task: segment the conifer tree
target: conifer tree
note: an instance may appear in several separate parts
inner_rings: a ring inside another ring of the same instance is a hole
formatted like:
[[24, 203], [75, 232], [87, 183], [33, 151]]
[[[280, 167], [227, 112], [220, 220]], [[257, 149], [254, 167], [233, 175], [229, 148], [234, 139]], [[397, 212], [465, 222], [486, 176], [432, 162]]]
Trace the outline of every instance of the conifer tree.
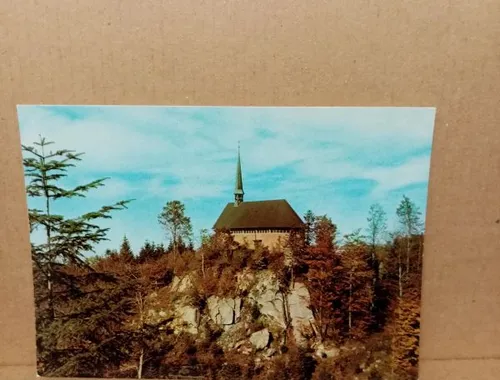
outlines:
[[144, 245], [141, 248], [138, 255], [138, 260], [141, 264], [142, 263], [146, 262], [155, 258], [156, 250], [155, 244], [148, 241], [146, 241]]
[[154, 258], [157, 259], [161, 257], [166, 254], [166, 251], [164, 246], [163, 243], [161, 243], [159, 244], [154, 246]]
[[64, 199], [83, 198], [88, 191], [104, 186], [105, 177], [88, 183], [67, 189], [60, 185], [60, 181], [67, 176], [67, 169], [75, 166], [75, 162], [80, 161], [82, 153], [76, 153], [70, 150], [64, 149], [53, 151], [48, 151], [48, 147], [53, 143], [40, 135], [40, 139], [31, 146], [22, 145], [23, 152], [30, 157], [24, 157], [23, 162], [26, 176], [29, 180], [26, 189], [29, 198], [41, 198], [43, 202], [43, 209], [29, 209], [30, 230], [43, 229], [45, 233], [45, 242], [38, 244], [32, 244], [32, 257], [34, 262], [45, 277], [48, 291], [48, 311], [50, 319], [54, 317], [53, 293], [54, 274], [54, 266], [58, 263], [68, 263], [82, 265], [87, 265], [83, 254], [93, 250], [94, 245], [106, 239], [107, 228], [103, 228], [94, 223], [98, 220], [111, 218], [111, 212], [117, 210], [124, 209], [130, 201], [121, 201], [109, 206], [104, 206], [99, 210], [86, 213], [76, 218], [66, 218], [61, 215], [54, 213], [53, 205], [57, 200]]
[[133, 262], [135, 258], [131, 249], [130, 244], [126, 236], [124, 236], [120, 249], [120, 256], [125, 262], [129, 263]]
[[304, 216], [305, 224], [305, 241], [308, 246], [312, 244], [314, 240], [314, 225], [316, 217], [315, 217], [314, 213], [310, 210], [308, 210]]

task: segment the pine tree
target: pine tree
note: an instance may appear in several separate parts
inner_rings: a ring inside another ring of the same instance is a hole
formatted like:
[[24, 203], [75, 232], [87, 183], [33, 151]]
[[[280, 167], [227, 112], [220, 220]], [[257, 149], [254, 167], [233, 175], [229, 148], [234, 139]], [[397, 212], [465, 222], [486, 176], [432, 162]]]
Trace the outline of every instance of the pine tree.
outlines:
[[311, 210], [308, 210], [304, 216], [305, 224], [305, 241], [308, 246], [312, 244], [314, 240], [314, 225], [316, 217], [315, 216]]
[[154, 248], [154, 258], [157, 259], [165, 255], [167, 251], [166, 251], [164, 246], [163, 243], [158, 244], [160, 245], [155, 245]]
[[120, 249], [120, 252], [119, 252], [121, 259], [128, 263], [132, 263], [135, 259], [128, 240], [126, 236], [124, 236]]
[[58, 313], [53, 320], [37, 318], [37, 353], [39, 374], [49, 377], [103, 377], [106, 371], [117, 368], [122, 362], [128, 359], [127, 348], [131, 337], [121, 329], [132, 312], [129, 300], [134, 289], [133, 283], [122, 281], [113, 273], [105, 273], [65, 264], [57, 267], [59, 281], [54, 286], [54, 300]]
[[[105, 275], [99, 275], [89, 264], [84, 254], [93, 251], [95, 245], [105, 240], [108, 229], [96, 225], [98, 220], [111, 218], [111, 211], [125, 209], [130, 200], [116, 203], [74, 218], [67, 218], [54, 212], [54, 203], [61, 199], [84, 198], [87, 192], [104, 185], [105, 178], [68, 189], [61, 186], [59, 182], [67, 176], [67, 170], [81, 160], [82, 153], [77, 154], [69, 150], [47, 151], [51, 143], [42, 137], [31, 146], [23, 145], [25, 174], [28, 180], [26, 189], [28, 198], [42, 198], [43, 209], [29, 209], [30, 232], [41, 228], [45, 233], [45, 241], [39, 244], [32, 243], [32, 257], [34, 265], [37, 335], [38, 367], [40, 374], [52, 376], [97, 376], [101, 374], [98, 369], [120, 360], [121, 336], [116, 329], [125, 306], [119, 293], [124, 290], [115, 284], [113, 279]], [[93, 260], [92, 266], [98, 265], [98, 260]], [[109, 256], [113, 258], [114, 252], [108, 251]], [[71, 340], [76, 340], [77, 344], [72, 344]]]
[[155, 258], [156, 250], [154, 243], [149, 243], [151, 242], [147, 241], [145, 243], [141, 248], [138, 255], [138, 262], [140, 263], [144, 263]]
[[65, 177], [68, 168], [75, 166], [75, 162], [81, 160], [82, 153], [77, 154], [70, 150], [47, 151], [47, 147], [54, 143], [40, 136], [40, 140], [31, 146], [22, 145], [23, 152], [32, 157], [24, 157], [23, 162], [26, 176], [29, 180], [26, 189], [29, 198], [42, 198], [44, 202], [43, 210], [37, 209], [29, 209], [30, 230], [33, 231], [40, 227], [45, 230], [45, 242], [41, 244], [32, 244], [32, 255], [33, 261], [46, 279], [48, 294], [48, 314], [50, 318], [54, 318], [53, 292], [54, 274], [55, 276], [54, 265], [58, 263], [70, 263], [85, 266], [86, 262], [83, 254], [92, 250], [96, 244], [106, 239], [107, 228], [102, 228], [95, 224], [96, 220], [111, 218], [110, 212], [117, 210], [124, 209], [130, 201], [121, 201], [109, 206], [105, 206], [96, 211], [89, 212], [76, 218], [70, 219], [54, 213], [53, 203], [61, 199], [83, 198], [88, 191], [102, 186], [107, 178], [103, 178], [69, 189], [64, 188], [59, 185], [59, 181]]

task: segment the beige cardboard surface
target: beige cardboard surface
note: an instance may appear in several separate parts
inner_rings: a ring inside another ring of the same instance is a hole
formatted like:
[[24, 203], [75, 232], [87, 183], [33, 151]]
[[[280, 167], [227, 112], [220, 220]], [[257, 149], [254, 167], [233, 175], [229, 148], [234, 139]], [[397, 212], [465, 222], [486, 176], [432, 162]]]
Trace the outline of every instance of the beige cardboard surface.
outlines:
[[500, 180], [500, 48], [500, 1], [384, 1], [361, 0], [339, 1], [239, 1], [5, 0], [0, 3], [0, 373], [1, 379], [35, 379], [35, 332], [27, 215], [16, 108], [16, 104], [133, 104], [228, 105], [437, 106], [437, 113], [428, 205], [424, 271], [420, 371], [422, 380], [461, 379], [497, 379], [500, 354], [500, 255], [500, 210], [498, 206], [498, 187]]

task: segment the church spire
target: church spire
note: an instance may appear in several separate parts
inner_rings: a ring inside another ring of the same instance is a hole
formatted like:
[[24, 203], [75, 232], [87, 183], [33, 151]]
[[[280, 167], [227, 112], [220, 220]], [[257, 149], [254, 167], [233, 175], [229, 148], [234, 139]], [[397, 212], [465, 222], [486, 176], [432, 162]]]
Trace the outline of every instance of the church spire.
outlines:
[[235, 193], [234, 191], [235, 199], [235, 206], [238, 206], [243, 200], [244, 193], [243, 188], [242, 172], [241, 168], [240, 149], [240, 145], [238, 141], [238, 154], [237, 161], [236, 176]]

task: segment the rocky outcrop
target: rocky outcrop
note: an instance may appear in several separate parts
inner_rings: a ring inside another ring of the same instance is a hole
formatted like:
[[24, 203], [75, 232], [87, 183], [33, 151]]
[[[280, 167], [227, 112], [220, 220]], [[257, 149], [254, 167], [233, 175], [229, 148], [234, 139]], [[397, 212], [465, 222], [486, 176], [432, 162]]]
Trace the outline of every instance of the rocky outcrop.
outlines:
[[[191, 302], [189, 294], [193, 286], [192, 278], [188, 275], [174, 278], [170, 286], [151, 295], [153, 301], [148, 315], [149, 319], [157, 322], [171, 319], [170, 326], [176, 333], [185, 332], [198, 336], [202, 339], [213, 331], [219, 330], [219, 343], [226, 348], [248, 353], [254, 350], [259, 351], [266, 357], [273, 356], [280, 343], [273, 340], [284, 336], [286, 328], [291, 328], [296, 342], [300, 345], [314, 344], [316, 333], [313, 313], [310, 309], [310, 296], [307, 287], [301, 283], [295, 283], [291, 289], [285, 292], [281, 290], [278, 281], [270, 270], [254, 272], [246, 270], [236, 276], [238, 292], [246, 296], [227, 297], [211, 296], [206, 300], [205, 309], [200, 312]], [[334, 354], [325, 349], [318, 348], [322, 355], [330, 356]], [[168, 299], [167, 304], [162, 304], [161, 299]], [[268, 347], [267, 355], [262, 353]]]

